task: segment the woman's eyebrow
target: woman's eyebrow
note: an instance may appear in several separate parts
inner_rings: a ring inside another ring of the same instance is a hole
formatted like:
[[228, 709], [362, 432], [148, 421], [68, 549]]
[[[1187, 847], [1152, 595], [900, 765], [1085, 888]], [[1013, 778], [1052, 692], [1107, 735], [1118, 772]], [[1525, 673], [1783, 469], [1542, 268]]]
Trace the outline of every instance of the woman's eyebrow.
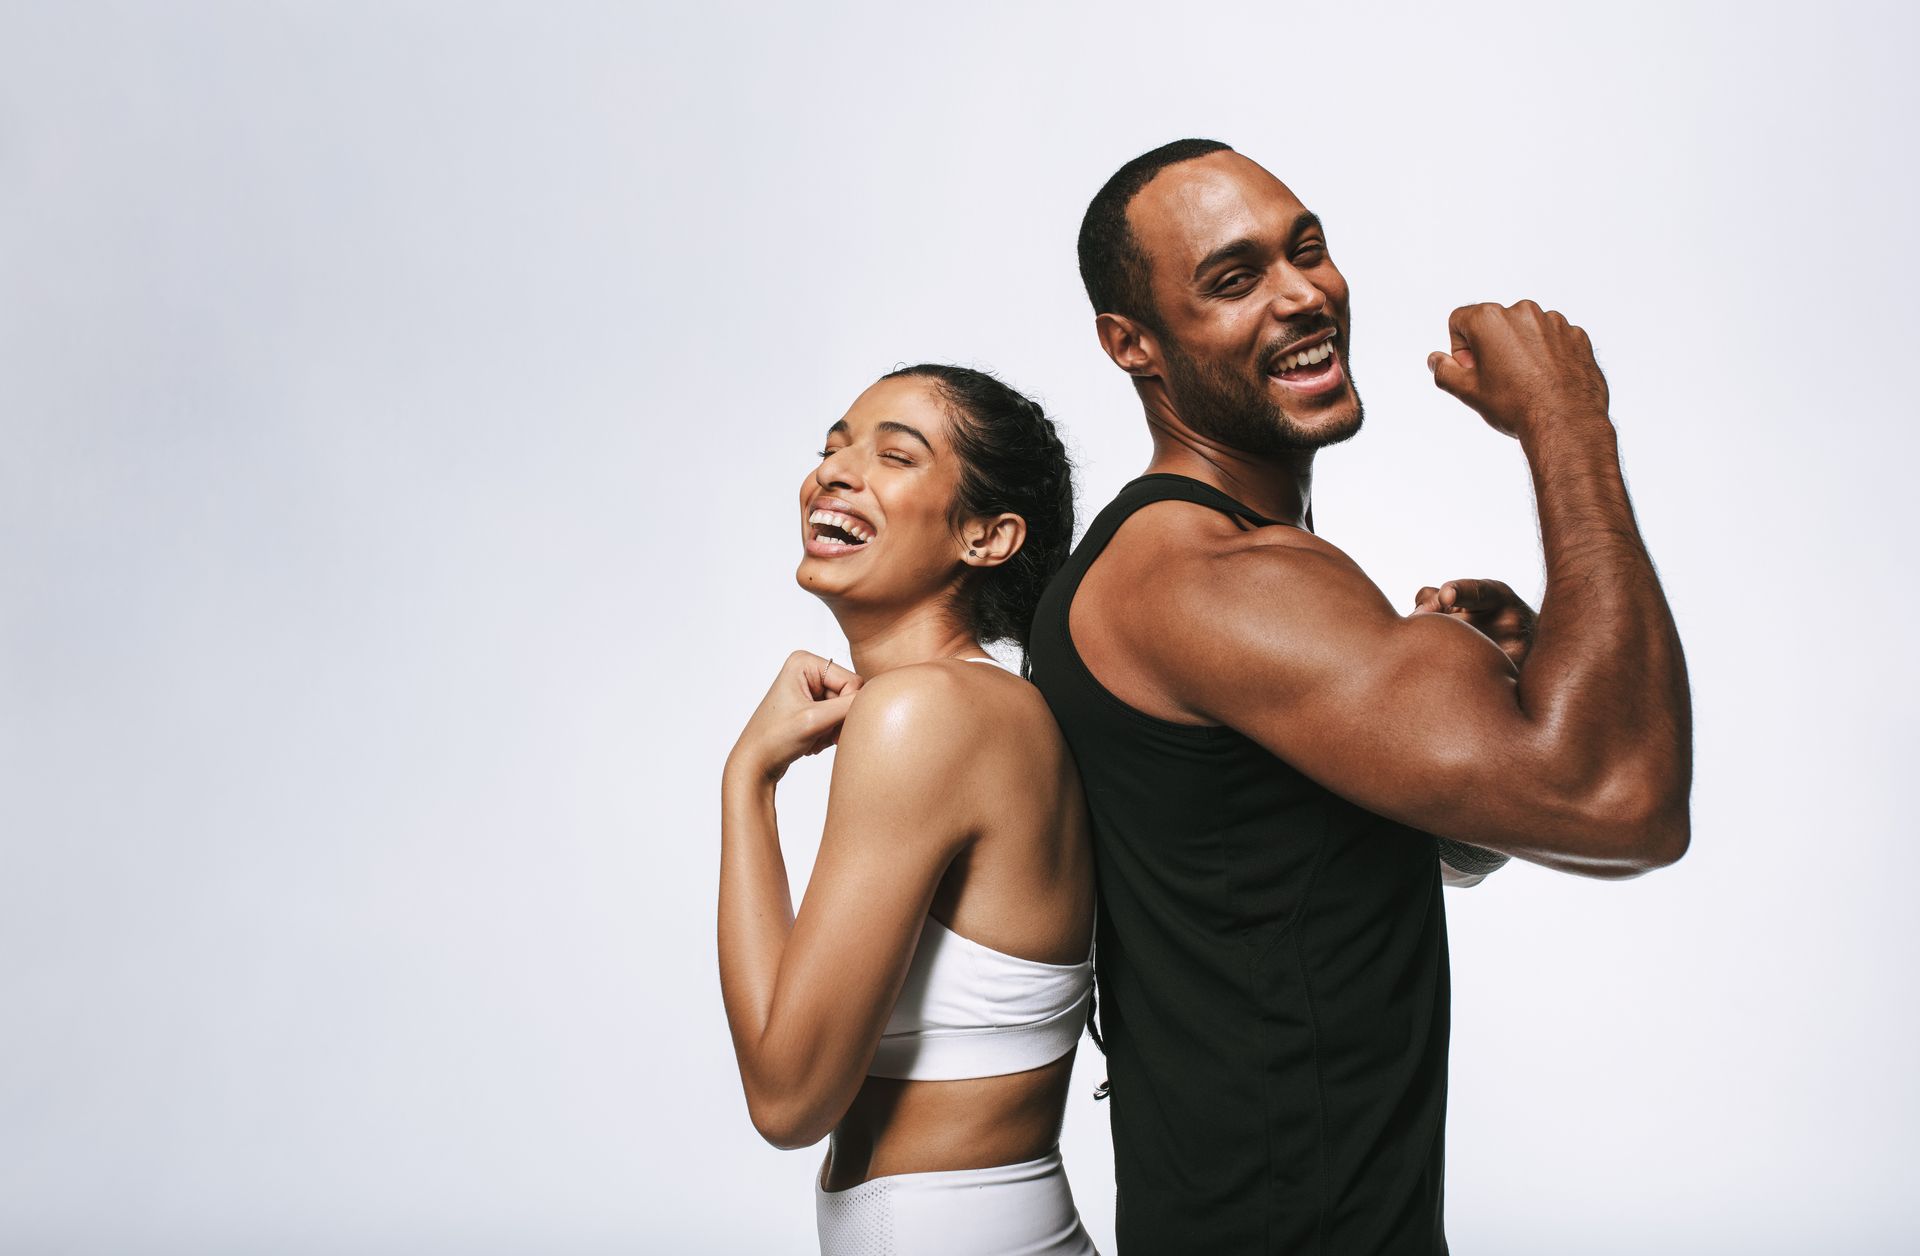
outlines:
[[[929, 453], [935, 452], [928, 438], [918, 429], [906, 423], [892, 420], [881, 420], [875, 424], [876, 429], [882, 432], [895, 432], [913, 437], [926, 447]], [[842, 418], [831, 425], [827, 431], [828, 437], [837, 434], [850, 434], [851, 429], [846, 419]]]
[[931, 453], [933, 449], [930, 441], [917, 429], [905, 423], [891, 420], [883, 420], [875, 424], [880, 431], [895, 432], [910, 436], [916, 439]]

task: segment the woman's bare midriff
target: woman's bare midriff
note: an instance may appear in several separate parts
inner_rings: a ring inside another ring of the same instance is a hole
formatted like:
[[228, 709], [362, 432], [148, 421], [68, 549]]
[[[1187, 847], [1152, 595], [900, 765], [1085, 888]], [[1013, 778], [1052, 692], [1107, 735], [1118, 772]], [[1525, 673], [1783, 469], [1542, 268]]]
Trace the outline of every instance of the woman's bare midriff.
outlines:
[[876, 1177], [905, 1173], [980, 1168], [1021, 1162], [1043, 1156], [1058, 1143], [1075, 1052], [1071, 1051], [1059, 1059], [1025, 1073], [944, 1081], [903, 1080], [869, 1077], [831, 1138], [820, 1181], [827, 1191], [845, 1190]]

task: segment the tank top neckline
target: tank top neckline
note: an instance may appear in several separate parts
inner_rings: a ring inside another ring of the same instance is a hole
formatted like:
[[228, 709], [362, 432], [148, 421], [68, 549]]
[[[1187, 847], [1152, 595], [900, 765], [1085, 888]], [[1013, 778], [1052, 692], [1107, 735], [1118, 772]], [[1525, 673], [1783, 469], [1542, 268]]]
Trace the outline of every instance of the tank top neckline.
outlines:
[[1236, 514], [1261, 526], [1282, 526], [1312, 533], [1302, 525], [1271, 518], [1257, 512], [1216, 486], [1195, 477], [1169, 472], [1151, 472], [1141, 474], [1123, 486], [1122, 492], [1149, 481], [1168, 480], [1183, 483], [1215, 497], [1229, 509], [1229, 513]]
[[1093, 699], [1127, 721], [1181, 741], [1209, 747], [1230, 747], [1246, 741], [1246, 737], [1225, 724], [1191, 724], [1168, 720], [1132, 706], [1104, 686], [1085, 663], [1072, 637], [1069, 620], [1073, 600], [1092, 563], [1103, 553], [1122, 523], [1150, 502], [1172, 499], [1207, 505], [1259, 525], [1296, 526], [1261, 515], [1217, 487], [1194, 477], [1170, 472], [1148, 472], [1129, 480], [1095, 517], [1061, 571], [1049, 585], [1035, 620], [1044, 614], [1061, 644], [1068, 671], [1093, 695]]

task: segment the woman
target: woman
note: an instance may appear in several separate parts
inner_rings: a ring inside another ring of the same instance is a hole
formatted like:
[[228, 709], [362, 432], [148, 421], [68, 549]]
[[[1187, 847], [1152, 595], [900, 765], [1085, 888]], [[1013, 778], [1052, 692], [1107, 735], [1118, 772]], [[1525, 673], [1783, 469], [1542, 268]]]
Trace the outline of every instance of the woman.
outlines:
[[[801, 586], [827, 603], [849, 641], [848, 666], [802, 651], [791, 655], [730, 754], [724, 774], [719, 939], [722, 992], [754, 1126], [775, 1146], [798, 1149], [832, 1136], [814, 1189], [822, 1253], [1092, 1253], [1061, 1168], [1058, 1141], [1076, 1044], [1089, 1012], [1094, 893], [1087, 815], [1075, 766], [1040, 692], [981, 649], [990, 640], [1026, 644], [1035, 603], [1072, 543], [1072, 495], [1066, 451], [1040, 407], [982, 371], [920, 364], [880, 378], [829, 431], [819, 464], [800, 485]], [[800, 913], [793, 914], [775, 825], [774, 786], [793, 760], [837, 744], [825, 827]]]

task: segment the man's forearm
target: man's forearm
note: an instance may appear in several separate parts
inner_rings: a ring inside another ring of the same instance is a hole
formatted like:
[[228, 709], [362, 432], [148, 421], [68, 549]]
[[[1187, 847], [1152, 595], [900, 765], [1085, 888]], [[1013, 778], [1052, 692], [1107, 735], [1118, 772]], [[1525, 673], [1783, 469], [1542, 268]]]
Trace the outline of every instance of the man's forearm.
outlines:
[[1565, 415], [1540, 425], [1522, 441], [1534, 478], [1547, 577], [1531, 650], [1519, 671], [1520, 706], [1554, 743], [1555, 773], [1601, 825], [1624, 821], [1640, 832], [1624, 834], [1630, 845], [1616, 854], [1649, 867], [1676, 859], [1686, 843], [1686, 801], [1691, 779], [1690, 701], [1681, 644], [1663, 593], [1636, 525], [1621, 470], [1615, 431], [1605, 415]]

